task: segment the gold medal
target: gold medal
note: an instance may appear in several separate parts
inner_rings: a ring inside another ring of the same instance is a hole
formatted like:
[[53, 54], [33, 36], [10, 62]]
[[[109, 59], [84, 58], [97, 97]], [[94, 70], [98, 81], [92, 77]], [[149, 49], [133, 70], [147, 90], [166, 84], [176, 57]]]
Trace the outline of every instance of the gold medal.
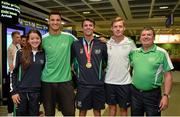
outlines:
[[92, 65], [89, 61], [86, 65], [87, 68], [91, 68], [92, 66]]

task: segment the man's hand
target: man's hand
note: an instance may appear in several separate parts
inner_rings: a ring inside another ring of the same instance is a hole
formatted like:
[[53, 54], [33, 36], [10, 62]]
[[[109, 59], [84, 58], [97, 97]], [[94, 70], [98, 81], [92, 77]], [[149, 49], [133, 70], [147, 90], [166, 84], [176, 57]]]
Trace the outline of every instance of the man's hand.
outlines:
[[108, 40], [104, 37], [100, 37], [99, 40], [104, 43], [108, 42], [106, 41]]
[[12, 64], [9, 65], [9, 70], [12, 71], [13, 71], [14, 67], [14, 65]]
[[168, 96], [162, 96], [159, 106], [160, 107], [160, 111], [164, 110], [168, 108], [168, 105], [169, 101]]
[[13, 96], [12, 94], [12, 99], [14, 103], [15, 104], [17, 104], [15, 105], [19, 104], [21, 100], [19, 94], [14, 94]]

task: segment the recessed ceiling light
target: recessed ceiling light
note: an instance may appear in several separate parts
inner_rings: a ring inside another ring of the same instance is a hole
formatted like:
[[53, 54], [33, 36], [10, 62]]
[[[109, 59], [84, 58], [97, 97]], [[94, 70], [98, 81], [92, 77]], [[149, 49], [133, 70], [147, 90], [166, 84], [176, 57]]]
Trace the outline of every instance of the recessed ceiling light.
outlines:
[[88, 11], [84, 11], [83, 14], [90, 14], [90, 12]]
[[168, 9], [168, 6], [162, 6], [160, 7], [158, 8], [160, 9]]
[[64, 25], [66, 23], [64, 21], [60, 21], [62, 22], [60, 23]]

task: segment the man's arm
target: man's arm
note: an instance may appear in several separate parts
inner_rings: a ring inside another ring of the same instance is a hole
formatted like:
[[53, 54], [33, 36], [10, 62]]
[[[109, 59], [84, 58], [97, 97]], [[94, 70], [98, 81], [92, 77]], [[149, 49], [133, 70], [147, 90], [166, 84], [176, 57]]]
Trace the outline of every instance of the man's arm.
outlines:
[[168, 94], [169, 95], [171, 91], [172, 87], [172, 80], [173, 80], [172, 76], [171, 71], [164, 73], [164, 79], [165, 77], [164, 86], [164, 94]]
[[13, 62], [14, 59], [13, 50], [12, 48], [8, 48], [7, 55], [7, 57], [9, 68], [10, 71], [13, 71], [14, 67]]
[[165, 78], [164, 83], [164, 91], [163, 89], [164, 92], [161, 99], [160, 104], [159, 106], [161, 111], [167, 109], [168, 108], [169, 96], [170, 93], [172, 88], [172, 78], [173, 80], [172, 76], [171, 71], [167, 71], [169, 72], [165, 72], [164, 75], [164, 80]]

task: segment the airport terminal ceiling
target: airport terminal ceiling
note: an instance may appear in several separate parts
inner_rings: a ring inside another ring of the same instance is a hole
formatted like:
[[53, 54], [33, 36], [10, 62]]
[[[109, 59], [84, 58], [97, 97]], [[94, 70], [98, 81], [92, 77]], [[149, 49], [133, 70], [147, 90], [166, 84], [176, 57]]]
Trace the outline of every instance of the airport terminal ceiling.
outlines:
[[[77, 32], [81, 32], [81, 21], [85, 18], [93, 18], [96, 22], [96, 32], [100, 34], [107, 35], [111, 35], [110, 26], [111, 20], [116, 17], [120, 16], [125, 19], [127, 25], [125, 35], [132, 36], [139, 35], [139, 31], [145, 26], [150, 26], [154, 27], [157, 34], [180, 34], [180, 0], [20, 0], [21, 15], [25, 15], [28, 14], [32, 16], [38, 17], [42, 19], [47, 19], [47, 14], [52, 10], [59, 10], [61, 13], [66, 25], [74, 25]], [[165, 23], [167, 18], [171, 13], [173, 17], [172, 21], [173, 25], [166, 29]], [[38, 9], [34, 9], [35, 6]]]

